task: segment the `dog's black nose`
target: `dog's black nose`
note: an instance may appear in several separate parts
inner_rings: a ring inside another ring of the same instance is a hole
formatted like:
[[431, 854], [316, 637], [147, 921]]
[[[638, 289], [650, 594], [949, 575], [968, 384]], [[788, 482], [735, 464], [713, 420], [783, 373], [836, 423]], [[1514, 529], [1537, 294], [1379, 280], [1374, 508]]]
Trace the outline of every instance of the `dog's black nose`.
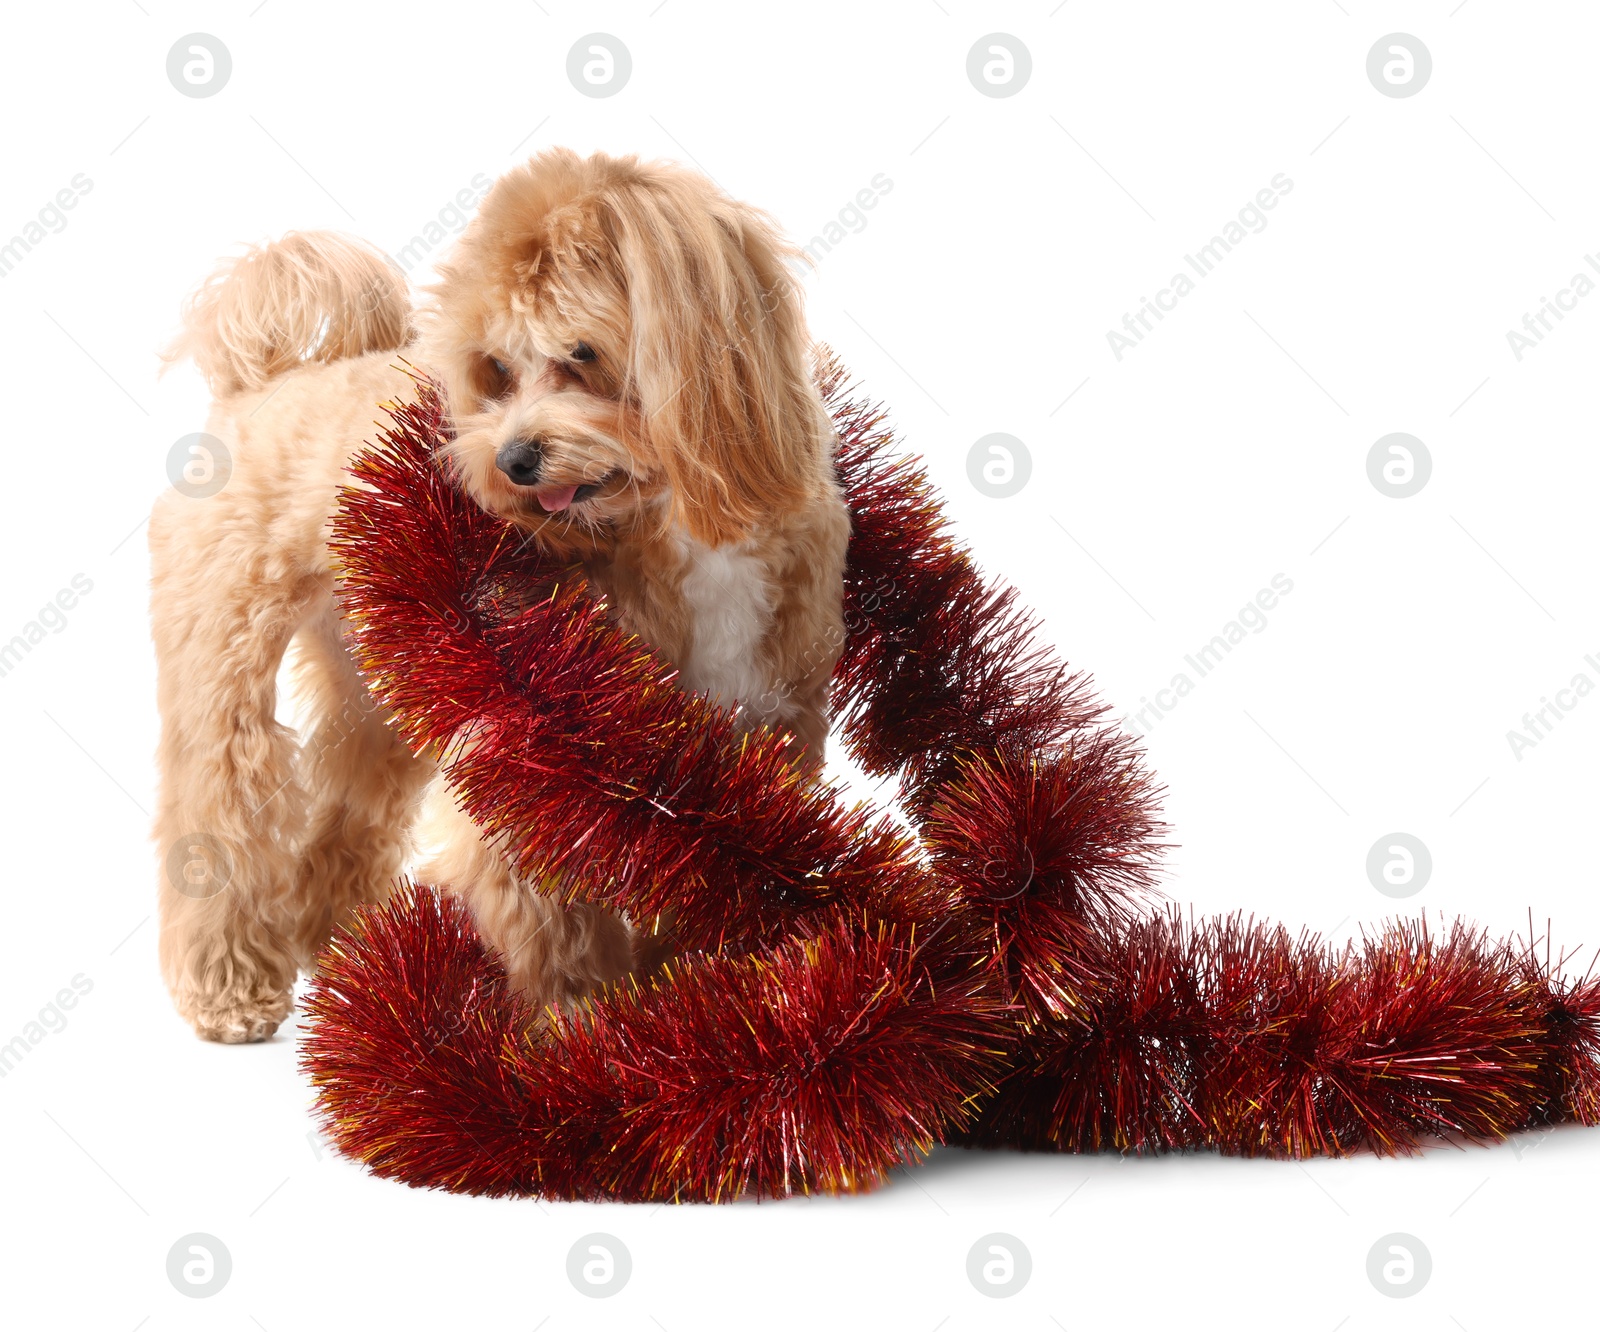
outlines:
[[515, 484], [521, 486], [531, 486], [537, 483], [542, 460], [542, 442], [538, 440], [515, 440], [503, 447], [497, 453], [496, 462], [499, 469]]

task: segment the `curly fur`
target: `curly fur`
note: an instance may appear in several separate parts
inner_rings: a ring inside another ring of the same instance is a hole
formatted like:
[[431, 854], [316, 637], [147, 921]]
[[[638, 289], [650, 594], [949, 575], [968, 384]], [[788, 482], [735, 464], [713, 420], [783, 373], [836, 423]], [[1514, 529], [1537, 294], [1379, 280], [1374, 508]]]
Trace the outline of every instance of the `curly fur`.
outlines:
[[[443, 384], [455, 431], [450, 460], [467, 492], [486, 509], [582, 565], [619, 620], [678, 666], [682, 683], [738, 710], [742, 722], [786, 729], [798, 761], [819, 767], [827, 730], [827, 684], [843, 639], [841, 578], [850, 523], [833, 473], [831, 425], [811, 380], [811, 348], [785, 246], [770, 220], [678, 166], [554, 150], [501, 178], [443, 266], [429, 302], [414, 312], [403, 279], [377, 251], [332, 233], [293, 233], [221, 267], [191, 299], [168, 361], [193, 357], [216, 397], [207, 426], [233, 460], [227, 485], [205, 500], [168, 492], [151, 515], [152, 613], [162, 725], [156, 839], [163, 855], [161, 961], [176, 1006], [202, 1037], [233, 1042], [267, 1038], [290, 1010], [294, 980], [357, 903], [381, 900], [415, 848], [423, 877], [459, 892], [514, 981], [539, 1005], [572, 1001], [661, 958], [671, 945], [594, 906], [563, 907], [516, 876], [461, 811], [430, 762], [403, 749], [372, 702], [346, 652], [326, 531], [349, 460], [370, 432], [378, 404], [411, 394], [397, 351]], [[276, 721], [276, 672], [292, 645], [297, 691], [311, 719], [301, 736]], [[518, 449], [538, 470], [515, 481], [506, 461]], [[208, 867], [197, 877], [171, 871], [193, 857]]]

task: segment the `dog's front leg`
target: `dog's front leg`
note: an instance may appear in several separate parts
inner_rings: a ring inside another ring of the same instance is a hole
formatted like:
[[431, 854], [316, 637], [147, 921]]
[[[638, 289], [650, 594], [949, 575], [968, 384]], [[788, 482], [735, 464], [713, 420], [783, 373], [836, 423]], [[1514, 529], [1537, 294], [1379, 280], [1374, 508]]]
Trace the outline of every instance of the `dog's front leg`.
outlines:
[[618, 916], [600, 907], [581, 903], [566, 906], [555, 896], [517, 878], [499, 852], [460, 807], [444, 778], [436, 778], [425, 799], [420, 841], [425, 848], [418, 879], [461, 894], [482, 936], [502, 961], [512, 985], [524, 993], [537, 1014], [551, 1005], [565, 1005], [599, 991], [628, 973], [633, 963], [633, 933]]

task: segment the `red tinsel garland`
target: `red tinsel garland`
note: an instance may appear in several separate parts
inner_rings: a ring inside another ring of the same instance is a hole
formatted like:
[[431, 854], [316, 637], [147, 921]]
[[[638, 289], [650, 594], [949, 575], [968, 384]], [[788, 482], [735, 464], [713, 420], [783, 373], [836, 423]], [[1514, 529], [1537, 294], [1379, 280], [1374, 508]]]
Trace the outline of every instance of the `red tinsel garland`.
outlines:
[[683, 1200], [869, 1187], [940, 1140], [1061, 1150], [1199, 1148], [1278, 1156], [1406, 1151], [1432, 1133], [1489, 1139], [1555, 1119], [1600, 1122], [1600, 981], [1566, 982], [1530, 953], [1455, 925], [1441, 938], [1408, 924], [1341, 951], [1255, 922], [1142, 915], [1160, 850], [1154, 787], [1131, 740], [1106, 726], [1088, 685], [1041, 647], [1013, 591], [990, 586], [951, 538], [923, 473], [891, 455], [880, 413], [846, 397], [841, 371], [829, 366], [821, 382], [840, 433], [839, 472], [855, 519], [835, 701], [843, 743], [870, 774], [895, 775], [918, 838], [789, 769], [774, 738], [739, 735], [724, 713], [676, 689], [672, 670], [609, 625], [581, 581], [468, 501], [433, 462], [444, 415], [428, 383], [360, 461], [336, 526], [345, 598], [363, 671], [411, 744], [443, 752], [470, 814], [510, 846], [521, 870], [644, 921], [669, 913], [686, 953], [665, 972], [594, 1001], [535, 1044], [524, 1035], [528, 1016], [456, 903], [418, 889], [365, 912], [332, 945], [310, 989], [304, 1058], [333, 1141], [382, 1175], [474, 1193]]

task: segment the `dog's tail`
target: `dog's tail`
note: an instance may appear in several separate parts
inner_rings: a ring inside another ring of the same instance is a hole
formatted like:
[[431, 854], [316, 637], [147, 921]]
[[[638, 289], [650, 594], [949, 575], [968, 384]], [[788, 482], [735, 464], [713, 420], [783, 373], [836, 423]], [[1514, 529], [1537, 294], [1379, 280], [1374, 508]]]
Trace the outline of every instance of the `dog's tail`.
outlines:
[[191, 356], [217, 397], [257, 390], [273, 378], [308, 361], [324, 362], [403, 347], [409, 338], [412, 308], [405, 278], [383, 254], [359, 240], [329, 231], [290, 232], [277, 241], [251, 248], [241, 258], [222, 263], [184, 305], [183, 330], [161, 356], [168, 365]]

